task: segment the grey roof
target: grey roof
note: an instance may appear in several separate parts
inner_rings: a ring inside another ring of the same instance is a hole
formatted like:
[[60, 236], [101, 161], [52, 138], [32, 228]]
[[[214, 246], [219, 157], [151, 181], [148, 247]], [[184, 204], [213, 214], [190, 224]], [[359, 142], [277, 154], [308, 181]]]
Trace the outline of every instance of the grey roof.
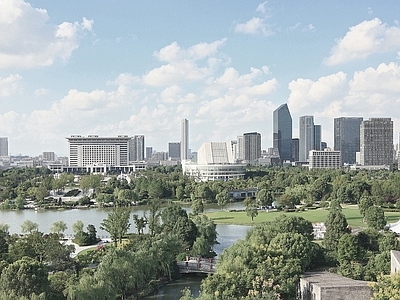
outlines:
[[332, 287], [359, 286], [368, 286], [368, 281], [355, 280], [329, 272], [322, 271], [320, 272], [311, 272], [305, 273], [301, 279], [318, 286], [328, 288]]

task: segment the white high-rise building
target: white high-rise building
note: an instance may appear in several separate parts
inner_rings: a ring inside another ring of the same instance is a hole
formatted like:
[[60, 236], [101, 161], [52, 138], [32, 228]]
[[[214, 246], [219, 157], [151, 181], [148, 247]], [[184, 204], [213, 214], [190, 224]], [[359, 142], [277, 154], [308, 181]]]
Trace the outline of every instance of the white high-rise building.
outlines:
[[0, 137], [0, 157], [3, 156], [8, 156], [8, 138], [6, 137]]
[[188, 159], [189, 141], [189, 122], [187, 119], [183, 119], [181, 122], [181, 140], [180, 145], [181, 149], [180, 151], [181, 159], [182, 161]]
[[314, 128], [314, 117], [312, 116], [301, 116], [299, 119], [299, 161], [303, 162], [307, 162], [308, 160], [309, 151], [314, 149], [315, 142], [314, 135], [315, 131]]
[[98, 165], [113, 166], [128, 166], [130, 159], [130, 149], [132, 137], [128, 137], [127, 135], [120, 135], [116, 137], [100, 137], [97, 135], [90, 135], [86, 137], [79, 135], [72, 135], [71, 137], [67, 137], [68, 142], [69, 160], [69, 166], [76, 167], [82, 167]]

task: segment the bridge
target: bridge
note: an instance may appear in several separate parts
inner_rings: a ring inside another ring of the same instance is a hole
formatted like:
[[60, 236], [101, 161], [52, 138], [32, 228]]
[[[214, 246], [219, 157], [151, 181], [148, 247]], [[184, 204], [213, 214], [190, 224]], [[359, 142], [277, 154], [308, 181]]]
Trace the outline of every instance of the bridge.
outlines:
[[186, 257], [186, 261], [178, 261], [177, 264], [179, 268], [179, 273], [181, 274], [198, 273], [202, 273], [213, 274], [215, 271], [215, 267], [217, 260], [215, 259], [196, 258], [192, 257]]

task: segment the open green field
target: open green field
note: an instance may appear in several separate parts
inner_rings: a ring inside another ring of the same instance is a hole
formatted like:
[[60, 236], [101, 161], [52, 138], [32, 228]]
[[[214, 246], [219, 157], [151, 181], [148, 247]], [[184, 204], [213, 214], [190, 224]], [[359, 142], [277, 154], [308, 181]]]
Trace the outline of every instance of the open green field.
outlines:
[[[315, 209], [317, 210], [312, 210], [297, 212], [273, 212], [259, 211], [258, 217], [255, 217], [253, 223], [251, 222], [251, 218], [246, 215], [246, 212], [232, 212], [222, 211], [209, 213], [205, 214], [217, 224], [228, 224], [247, 225], [251, 225], [273, 220], [281, 214], [300, 216], [312, 222], [312, 223], [325, 222], [329, 211], [325, 209]], [[354, 228], [357, 227], [365, 227], [366, 225], [363, 221], [358, 209], [358, 205], [350, 205], [346, 206], [343, 206], [342, 210], [346, 217], [348, 224]], [[400, 218], [400, 212], [384, 212], [388, 223], [396, 223]]]

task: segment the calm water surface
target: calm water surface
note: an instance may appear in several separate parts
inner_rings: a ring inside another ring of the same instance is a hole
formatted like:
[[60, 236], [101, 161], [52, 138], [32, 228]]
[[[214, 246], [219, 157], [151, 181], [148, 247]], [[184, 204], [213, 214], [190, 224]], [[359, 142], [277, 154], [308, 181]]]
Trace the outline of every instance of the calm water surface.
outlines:
[[[109, 236], [107, 232], [100, 230], [100, 223], [105, 219], [112, 208], [105, 208], [103, 209], [41, 210], [37, 211], [31, 210], [12, 211], [0, 210], [0, 223], [8, 224], [10, 233], [21, 233], [21, 225], [24, 221], [29, 220], [39, 224], [39, 230], [43, 232], [50, 232], [51, 227], [54, 222], [62, 220], [67, 223], [68, 228], [65, 232], [65, 236], [72, 236], [72, 224], [79, 220], [83, 222], [85, 226], [92, 224], [96, 227], [98, 234], [101, 238], [105, 238]], [[202, 275], [185, 275], [180, 279], [172, 283], [166, 285], [157, 291], [155, 295], [145, 298], [147, 300], [178, 300], [181, 296], [181, 292], [185, 287], [189, 287], [196, 298], [199, 293], [201, 280], [206, 276]], [[250, 226], [219, 224], [217, 228], [218, 235], [217, 240], [220, 243], [214, 246], [214, 250], [217, 254], [221, 254], [225, 248], [229, 247], [239, 239], [244, 239]], [[146, 206], [138, 206], [132, 208], [132, 214], [143, 216], [146, 211]], [[243, 209], [243, 203], [237, 202], [235, 203], [229, 203], [224, 209], [228, 210], [235, 209]], [[204, 212], [218, 211], [220, 208], [216, 205], [207, 205]], [[130, 232], [135, 232], [135, 227], [131, 217], [131, 224]], [[181, 205], [190, 213], [191, 211], [190, 205]]]

